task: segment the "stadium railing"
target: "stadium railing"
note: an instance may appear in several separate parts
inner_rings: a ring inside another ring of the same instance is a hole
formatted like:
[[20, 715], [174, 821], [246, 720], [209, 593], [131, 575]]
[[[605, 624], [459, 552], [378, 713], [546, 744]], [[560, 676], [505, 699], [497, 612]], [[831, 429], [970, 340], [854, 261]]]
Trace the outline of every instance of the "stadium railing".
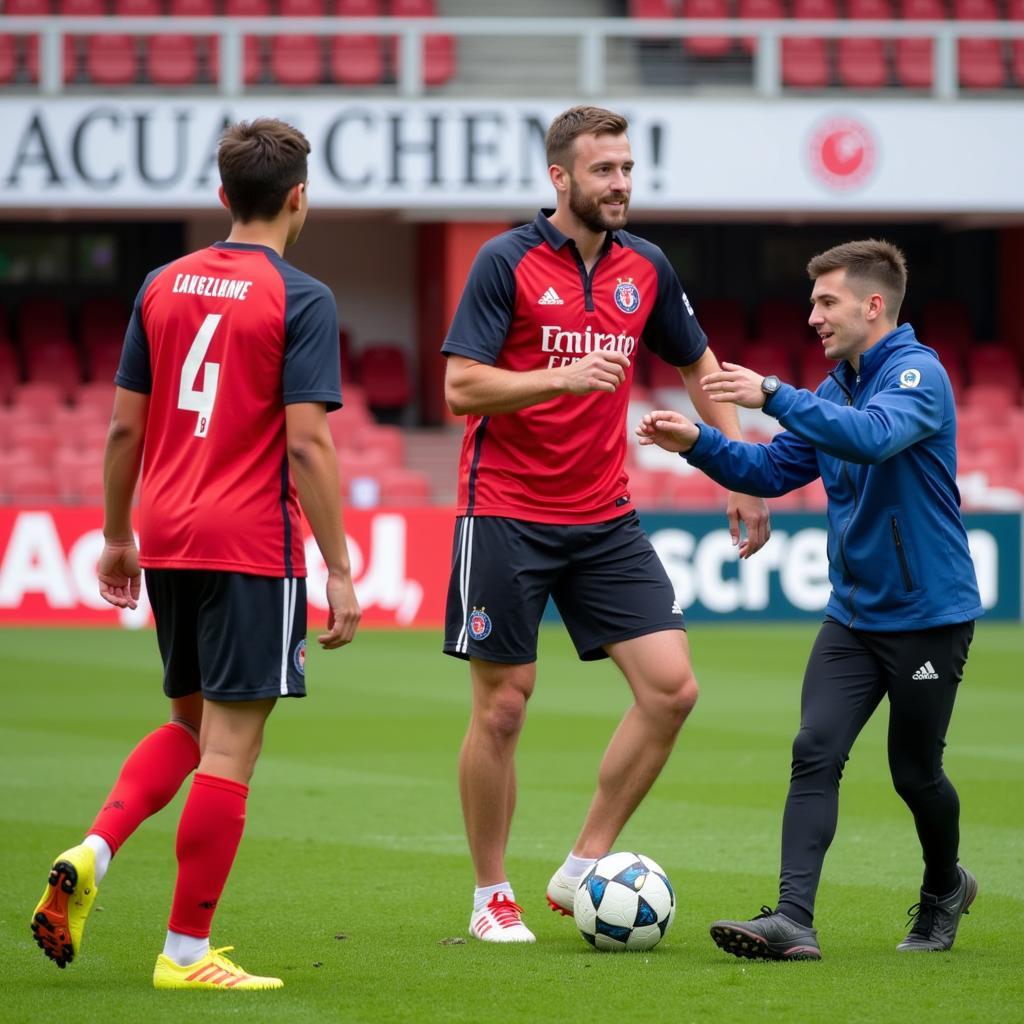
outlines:
[[[617, 18], [580, 19], [560, 18], [471, 17], [393, 18], [328, 17], [320, 18], [125, 17], [91, 18], [6, 16], [0, 19], [0, 31], [9, 36], [38, 36], [40, 40], [39, 90], [46, 96], [60, 95], [67, 87], [64, 80], [65, 36], [113, 35], [214, 37], [220, 44], [215, 91], [224, 96], [239, 96], [248, 90], [244, 80], [244, 38], [249, 37], [316, 36], [329, 37], [359, 35], [397, 38], [398, 51], [395, 90], [404, 97], [419, 97], [430, 91], [424, 75], [424, 48], [427, 38], [443, 34], [460, 40], [469, 38], [563, 40], [575, 46], [574, 88], [577, 95], [595, 97], [608, 92], [609, 47], [613, 40], [647, 41], [718, 36], [753, 44], [753, 92], [769, 98], [783, 94], [783, 39], [925, 39], [934, 42], [934, 70], [930, 94], [939, 99], [953, 99], [962, 92], [958, 64], [958, 42], [973, 39], [1024, 40], [1024, 21], [971, 21], [755, 19]], [[505, 83], [495, 79], [493, 95], [508, 92]], [[528, 73], [533, 87], [541, 85], [531, 64]], [[473, 82], [473, 94], [486, 95], [479, 82]]]

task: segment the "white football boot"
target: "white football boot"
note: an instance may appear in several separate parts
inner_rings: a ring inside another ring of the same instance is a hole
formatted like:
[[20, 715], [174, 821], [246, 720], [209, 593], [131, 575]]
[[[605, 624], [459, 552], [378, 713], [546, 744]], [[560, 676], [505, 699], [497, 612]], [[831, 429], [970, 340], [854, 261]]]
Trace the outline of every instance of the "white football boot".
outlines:
[[481, 941], [500, 943], [535, 943], [535, 935], [522, 923], [522, 909], [507, 892], [499, 892], [494, 894], [484, 908], [474, 912], [471, 918], [469, 929], [470, 934]]
[[583, 876], [572, 877], [564, 873], [563, 868], [558, 868], [547, 885], [546, 896], [550, 909], [564, 916], [572, 916], [574, 911], [574, 903], [576, 891]]

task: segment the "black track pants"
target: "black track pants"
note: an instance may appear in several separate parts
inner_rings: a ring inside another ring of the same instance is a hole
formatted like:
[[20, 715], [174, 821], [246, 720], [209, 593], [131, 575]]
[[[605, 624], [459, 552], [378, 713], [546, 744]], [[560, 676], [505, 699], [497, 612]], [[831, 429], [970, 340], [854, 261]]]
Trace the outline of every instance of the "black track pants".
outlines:
[[944, 896], [948, 879], [955, 880], [959, 838], [959, 799], [941, 764], [945, 737], [974, 630], [973, 622], [914, 632], [883, 633], [852, 630], [830, 619], [823, 624], [809, 658], [802, 689], [800, 728], [793, 745], [792, 775], [783, 818], [780, 900], [802, 908], [812, 917], [823, 861], [836, 829], [840, 778], [854, 741], [884, 696], [889, 698], [888, 758], [894, 786], [913, 814], [925, 861], [925, 889]]

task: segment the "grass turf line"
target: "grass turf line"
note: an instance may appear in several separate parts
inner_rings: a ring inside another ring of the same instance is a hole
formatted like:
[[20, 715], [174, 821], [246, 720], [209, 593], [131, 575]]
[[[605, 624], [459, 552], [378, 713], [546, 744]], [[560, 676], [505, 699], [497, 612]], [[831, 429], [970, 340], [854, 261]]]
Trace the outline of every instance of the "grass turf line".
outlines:
[[979, 877], [980, 895], [951, 955], [896, 956], [921, 873], [911, 817], [891, 789], [886, 765], [884, 704], [861, 736], [845, 773], [838, 835], [826, 862], [817, 919], [825, 960], [815, 965], [735, 961], [712, 946], [706, 925], [718, 916], [747, 916], [775, 897], [780, 821], [802, 672], [815, 627], [695, 625], [690, 637], [702, 696], [667, 769], [617, 845], [649, 854], [665, 866], [680, 898], [676, 922], [658, 950], [629, 956], [599, 955], [544, 906], [543, 887], [582, 822], [602, 750], [628, 699], [611, 665], [580, 665], [560, 629], [544, 632], [537, 689], [519, 751], [519, 800], [509, 853], [510, 875], [539, 943], [513, 949], [441, 941], [466, 936], [472, 880], [458, 805], [454, 766], [469, 707], [465, 666], [441, 655], [436, 632], [363, 632], [351, 649], [330, 655], [310, 649], [310, 699], [284, 702], [273, 714], [250, 796], [246, 836], [215, 922], [214, 943], [236, 945], [236, 957], [250, 971], [283, 976], [284, 991], [235, 995], [153, 992], [149, 977], [162, 941], [174, 878], [174, 832], [183, 794], [130, 840], [102, 886], [79, 960], [61, 972], [32, 943], [27, 921], [54, 855], [81, 837], [129, 749], [164, 713], [153, 633], [0, 630], [4, 710], [0, 727], [0, 816], [7, 881], [0, 896], [0, 956], [5, 967], [0, 1022], [38, 1021], [42, 1008], [50, 1018], [116, 1021], [241, 1018], [263, 1021], [703, 1021], [747, 1017], [767, 1022], [1012, 1021], [1024, 1019], [1018, 924], [1024, 905], [1024, 754], [1019, 741], [1024, 705], [1018, 670], [1024, 646], [1021, 628], [981, 622], [949, 735], [947, 769], [962, 797], [962, 859]]

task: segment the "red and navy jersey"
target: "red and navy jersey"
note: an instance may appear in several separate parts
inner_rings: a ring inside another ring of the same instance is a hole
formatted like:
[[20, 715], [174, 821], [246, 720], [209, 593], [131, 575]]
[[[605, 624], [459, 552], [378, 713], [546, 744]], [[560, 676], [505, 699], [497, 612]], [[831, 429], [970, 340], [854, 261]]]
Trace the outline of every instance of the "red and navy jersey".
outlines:
[[545, 523], [594, 523], [626, 513], [631, 508], [625, 469], [627, 409], [636, 349], [639, 341], [673, 366], [686, 366], [700, 359], [708, 344], [669, 260], [657, 246], [624, 231], [608, 233], [600, 256], [588, 274], [574, 241], [561, 234], [547, 219], [553, 211], [543, 210], [532, 223], [501, 234], [484, 245], [476, 257], [442, 351], [517, 372], [568, 365], [596, 349], [621, 350], [630, 360], [624, 384], [613, 393], [569, 394], [512, 413], [468, 416], [460, 461], [458, 514], [500, 516]]
[[145, 568], [209, 569], [278, 577], [306, 575], [298, 501], [289, 470], [286, 446], [285, 405], [315, 401], [335, 410], [341, 403], [337, 313], [334, 297], [325, 285], [293, 267], [269, 247], [223, 242], [188, 255], [150, 273], [137, 296], [115, 381], [121, 387], [150, 395], [144, 447], [140, 511], [140, 557]]

